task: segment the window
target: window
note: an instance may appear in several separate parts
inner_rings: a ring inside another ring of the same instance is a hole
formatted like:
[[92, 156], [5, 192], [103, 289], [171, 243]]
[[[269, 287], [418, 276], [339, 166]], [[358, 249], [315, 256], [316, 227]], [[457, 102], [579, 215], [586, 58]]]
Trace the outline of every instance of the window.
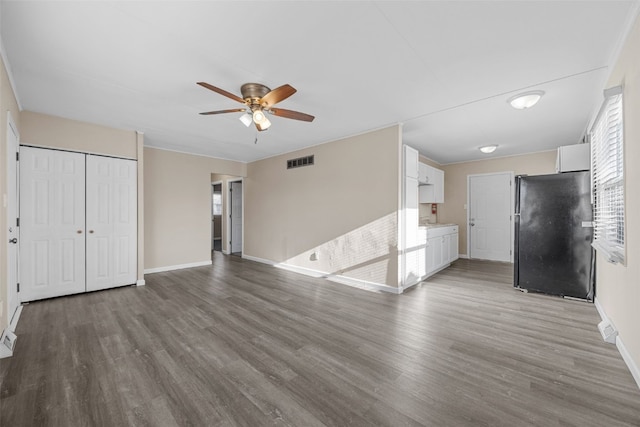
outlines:
[[222, 215], [222, 194], [218, 192], [214, 192], [213, 195], [213, 215]]
[[594, 238], [593, 247], [606, 256], [612, 263], [624, 263], [625, 249], [624, 239], [625, 221], [624, 192], [624, 181], [623, 106], [622, 87], [618, 86], [605, 91], [605, 100], [590, 132], [592, 165], [592, 184], [594, 211]]

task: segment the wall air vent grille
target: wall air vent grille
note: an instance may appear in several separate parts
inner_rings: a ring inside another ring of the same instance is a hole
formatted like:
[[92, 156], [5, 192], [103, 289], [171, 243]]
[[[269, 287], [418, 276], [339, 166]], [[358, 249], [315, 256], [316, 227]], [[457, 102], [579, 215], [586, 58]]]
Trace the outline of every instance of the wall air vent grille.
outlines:
[[309, 166], [314, 164], [314, 155], [309, 155], [311, 156], [307, 156], [294, 159], [287, 160], [287, 169], [298, 168], [298, 167]]

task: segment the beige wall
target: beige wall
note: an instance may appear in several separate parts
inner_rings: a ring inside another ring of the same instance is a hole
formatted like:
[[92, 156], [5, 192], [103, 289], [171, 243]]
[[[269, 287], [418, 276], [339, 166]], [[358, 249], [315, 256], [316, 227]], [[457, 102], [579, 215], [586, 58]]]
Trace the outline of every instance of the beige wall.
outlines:
[[[3, 61], [0, 57], [0, 172], [0, 188], [3, 196], [7, 194], [7, 181], [6, 176], [7, 154], [7, 110], [11, 113], [12, 118], [17, 127], [19, 132], [21, 132], [21, 126], [18, 105], [12, 88], [10, 84], [7, 72]], [[0, 333], [7, 327], [7, 301], [8, 297], [7, 282], [7, 230], [7, 225], [6, 210], [3, 206], [0, 210], [0, 252]]]
[[438, 222], [445, 223], [454, 223], [459, 225], [459, 250], [461, 254], [466, 254], [467, 250], [467, 213], [465, 207], [467, 200], [467, 175], [503, 172], [514, 172], [515, 175], [522, 174], [534, 175], [555, 173], [556, 151], [550, 151], [514, 156], [445, 165], [441, 167], [445, 172], [445, 202], [438, 205]]
[[238, 180], [239, 176], [226, 175], [213, 173], [211, 176], [211, 182], [222, 182], [222, 194], [223, 214], [221, 217], [222, 250], [222, 251], [228, 254], [228, 246], [227, 229], [228, 207], [229, 197], [228, 199], [229, 191], [229, 180]]
[[115, 129], [93, 124], [27, 111], [23, 111], [20, 118], [21, 122], [21, 143], [24, 144], [56, 148], [87, 153], [100, 154], [133, 159], [137, 159], [137, 136], [135, 131]]
[[145, 165], [144, 183], [145, 193], [144, 206], [145, 218], [144, 222], [145, 242], [145, 269], [165, 268], [209, 261], [211, 256], [211, 173], [218, 173], [239, 176], [246, 176], [246, 164], [214, 158], [187, 154], [145, 147], [144, 151]]
[[[398, 287], [397, 232], [400, 138], [399, 126], [388, 128], [340, 140], [248, 164], [244, 188], [245, 202], [244, 255], [394, 287]], [[287, 170], [285, 160], [314, 154], [315, 165]]]
[[[627, 40], [608, 82], [608, 87], [624, 84], [623, 98], [624, 106], [625, 206], [625, 228], [626, 266], [609, 264], [603, 257], [597, 255], [597, 270], [596, 298], [603, 309], [618, 330], [620, 339], [632, 359], [636, 369], [640, 369], [640, 191], [640, 130], [640, 38], [640, 17], [636, 22]], [[635, 379], [640, 385], [640, 376]]]

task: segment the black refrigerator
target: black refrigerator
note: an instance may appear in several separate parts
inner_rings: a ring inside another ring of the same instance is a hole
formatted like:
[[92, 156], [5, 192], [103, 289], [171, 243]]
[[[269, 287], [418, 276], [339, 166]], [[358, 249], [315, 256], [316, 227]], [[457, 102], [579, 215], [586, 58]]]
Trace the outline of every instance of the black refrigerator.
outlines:
[[590, 197], [590, 171], [582, 171], [545, 175], [516, 177], [515, 216], [514, 287], [524, 290], [593, 301], [595, 289], [595, 271], [594, 252], [591, 246], [593, 237], [592, 208]]

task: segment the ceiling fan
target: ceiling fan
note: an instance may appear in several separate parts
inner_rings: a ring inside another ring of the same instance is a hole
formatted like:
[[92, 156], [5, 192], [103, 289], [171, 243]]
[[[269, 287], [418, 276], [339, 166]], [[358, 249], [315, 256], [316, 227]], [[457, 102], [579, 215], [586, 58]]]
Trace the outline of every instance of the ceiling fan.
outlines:
[[246, 83], [241, 86], [241, 90], [242, 98], [224, 90], [216, 87], [205, 82], [197, 82], [197, 84], [243, 104], [245, 104], [245, 108], [240, 108], [214, 111], [199, 113], [202, 115], [210, 115], [237, 112], [247, 112], [239, 118], [247, 128], [253, 122], [259, 131], [263, 131], [269, 128], [271, 124], [265, 113], [272, 114], [276, 116], [303, 121], [312, 122], [315, 117], [308, 114], [295, 111], [278, 108], [273, 108], [274, 105], [286, 99], [295, 93], [296, 89], [287, 84], [281, 86], [273, 90], [264, 85], [257, 83]]

